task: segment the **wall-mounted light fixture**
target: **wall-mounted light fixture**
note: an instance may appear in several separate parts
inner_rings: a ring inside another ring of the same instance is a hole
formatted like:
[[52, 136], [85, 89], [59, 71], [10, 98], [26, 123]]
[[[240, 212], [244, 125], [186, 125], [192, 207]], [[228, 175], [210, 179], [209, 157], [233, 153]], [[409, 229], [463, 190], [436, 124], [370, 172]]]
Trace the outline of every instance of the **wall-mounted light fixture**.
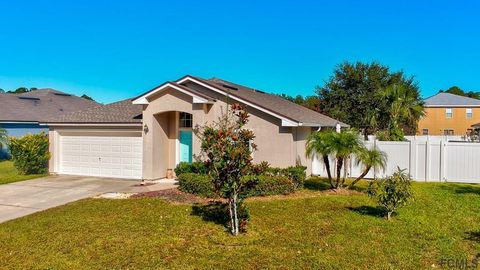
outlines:
[[147, 125], [146, 123], [143, 127], [143, 130], [145, 134], [147, 134], [149, 130], [148, 126]]

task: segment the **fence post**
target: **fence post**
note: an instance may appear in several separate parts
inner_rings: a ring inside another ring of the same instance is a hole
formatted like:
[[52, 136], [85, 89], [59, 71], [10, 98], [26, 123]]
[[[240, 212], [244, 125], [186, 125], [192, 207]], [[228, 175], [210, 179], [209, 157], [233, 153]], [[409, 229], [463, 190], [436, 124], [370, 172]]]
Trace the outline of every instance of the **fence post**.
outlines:
[[446, 168], [445, 164], [446, 154], [446, 142], [443, 140], [441, 140], [440, 143], [440, 181], [442, 182], [446, 182]]
[[417, 180], [416, 169], [416, 140], [410, 140], [410, 147], [409, 152], [410, 150], [409, 161], [409, 173], [412, 178], [416, 180]]
[[426, 146], [425, 161], [425, 182], [429, 181], [430, 179], [430, 166], [431, 152], [430, 154], [431, 149], [431, 145], [429, 140], [427, 138], [426, 142]]

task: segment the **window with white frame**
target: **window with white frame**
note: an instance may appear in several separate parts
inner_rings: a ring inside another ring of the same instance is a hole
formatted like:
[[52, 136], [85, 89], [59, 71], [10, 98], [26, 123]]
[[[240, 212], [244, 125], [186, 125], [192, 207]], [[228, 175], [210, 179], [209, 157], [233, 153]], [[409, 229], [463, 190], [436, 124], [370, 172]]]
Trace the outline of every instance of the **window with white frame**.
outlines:
[[452, 108], [446, 108], [445, 114], [446, 112], [446, 118], [452, 118], [453, 116], [453, 112]]
[[473, 116], [473, 112], [472, 108], [467, 108], [466, 111], [466, 117], [467, 119], [471, 119]]
[[187, 113], [183, 112], [180, 112], [179, 125], [180, 128], [192, 128], [193, 124], [192, 114]]

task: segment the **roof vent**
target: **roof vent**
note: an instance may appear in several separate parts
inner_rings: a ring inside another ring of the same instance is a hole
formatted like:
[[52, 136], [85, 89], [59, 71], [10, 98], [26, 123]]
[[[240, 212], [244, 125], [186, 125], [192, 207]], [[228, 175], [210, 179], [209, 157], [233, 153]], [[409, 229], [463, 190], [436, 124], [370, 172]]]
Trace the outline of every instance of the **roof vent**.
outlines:
[[54, 95], [61, 96], [72, 96], [70, 94], [62, 93], [54, 93]]
[[233, 90], [237, 90], [239, 89], [235, 87], [227, 84], [223, 84], [222, 86], [229, 89]]
[[260, 90], [254, 89], [254, 91], [260, 93], [265, 94], [265, 92]]
[[39, 101], [40, 99], [41, 98], [33, 97], [19, 96], [21, 97], [17, 97], [20, 99], [29, 100]]

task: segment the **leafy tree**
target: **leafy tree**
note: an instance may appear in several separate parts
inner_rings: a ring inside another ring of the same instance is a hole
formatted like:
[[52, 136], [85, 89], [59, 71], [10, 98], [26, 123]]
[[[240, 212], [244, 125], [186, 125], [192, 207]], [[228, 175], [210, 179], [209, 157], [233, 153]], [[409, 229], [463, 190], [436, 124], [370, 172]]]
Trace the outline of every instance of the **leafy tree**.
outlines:
[[480, 92], [476, 92], [472, 91], [466, 92], [457, 86], [453, 86], [446, 90], [441, 90], [438, 92], [444, 92], [462, 96], [478, 99], [480, 99]]
[[321, 111], [321, 103], [320, 99], [316, 96], [308, 96], [304, 98], [303, 106], [312, 110], [319, 112]]
[[245, 127], [248, 121], [249, 115], [239, 104], [232, 104], [231, 109], [221, 115], [217, 122], [200, 127], [196, 127], [194, 131], [201, 141], [201, 153], [205, 159], [205, 163], [210, 172], [216, 192], [221, 196], [227, 199], [230, 218], [230, 227], [232, 235], [239, 235], [241, 223], [245, 222], [244, 218], [239, 214], [246, 212], [242, 204], [243, 200], [244, 188], [252, 183], [242, 181], [242, 177], [249, 174], [252, 170], [252, 151], [256, 149], [256, 145], [251, 142], [255, 137], [253, 132]]
[[320, 111], [320, 101], [317, 96], [308, 96], [304, 97], [300, 95], [298, 95], [295, 97], [290, 96], [285, 94], [281, 94], [277, 96], [279, 96], [290, 101], [307, 108], [316, 111]]
[[368, 195], [376, 199], [379, 205], [385, 209], [387, 215], [387, 219], [390, 220], [393, 213], [399, 208], [403, 206], [413, 197], [413, 193], [411, 189], [411, 177], [406, 173], [404, 169], [397, 168], [397, 171], [393, 175], [383, 179], [372, 181], [369, 186], [368, 191]]
[[94, 101], [94, 99], [89, 96], [85, 94], [84, 94], [80, 97], [88, 100]]
[[[373, 134], [379, 130], [386, 130], [390, 128], [391, 124], [390, 112], [392, 105], [384, 97], [383, 93], [386, 88], [392, 85], [396, 85], [404, 88], [411, 97], [416, 99], [415, 103], [421, 103], [421, 99], [418, 86], [413, 77], [407, 77], [402, 71], [398, 72], [391, 72], [388, 67], [377, 63], [353, 63], [345, 62], [336, 67], [334, 74], [322, 87], [317, 87], [317, 91], [320, 101], [320, 107], [323, 112], [358, 129], [363, 129], [366, 134]], [[416, 130], [416, 122], [402, 118], [395, 125], [412, 130]]]
[[372, 149], [362, 148], [356, 155], [356, 165], [358, 166], [363, 165], [363, 171], [349, 186], [350, 189], [353, 188], [356, 183], [365, 177], [372, 168], [375, 170], [380, 170], [385, 171], [387, 160], [387, 156], [385, 152], [378, 150], [376, 147]]
[[5, 93], [5, 90], [1, 88], [0, 89], [0, 93]]
[[34, 87], [30, 88], [24, 87], [20, 87], [15, 90], [11, 91], [7, 91], [7, 93], [16, 94], [26, 93], [29, 92], [38, 90], [38, 88]]

